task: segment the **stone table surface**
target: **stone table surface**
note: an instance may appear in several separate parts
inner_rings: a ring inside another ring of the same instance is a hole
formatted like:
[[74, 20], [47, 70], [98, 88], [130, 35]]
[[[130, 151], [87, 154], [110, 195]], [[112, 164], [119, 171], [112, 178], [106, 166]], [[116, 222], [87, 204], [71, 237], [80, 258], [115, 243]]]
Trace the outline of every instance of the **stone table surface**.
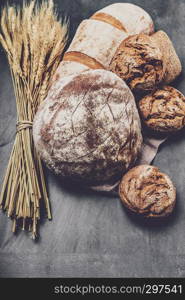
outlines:
[[[43, 220], [40, 229], [40, 238], [36, 243], [23, 231], [14, 236], [11, 232], [11, 221], [1, 211], [0, 216], [0, 277], [7, 277], [185, 277], [185, 139], [184, 130], [169, 139], [160, 149], [153, 163], [163, 171], [170, 175], [177, 188], [177, 205], [174, 213], [168, 220], [157, 225], [139, 221], [128, 214], [120, 202], [119, 198], [73, 190], [66, 189], [56, 177], [46, 170], [46, 176], [49, 187], [49, 194], [52, 205], [53, 221]], [[185, 0], [134, 0], [130, 3], [138, 4], [149, 12], [153, 19], [157, 29], [161, 29], [167, 32], [173, 41], [185, 70]], [[15, 134], [16, 112], [15, 100], [8, 66], [2, 49], [0, 55], [0, 184], [2, 183], [4, 171], [7, 165]], [[110, 0], [58, 0], [59, 13], [66, 11], [71, 21], [71, 37], [73, 36], [77, 27], [83, 18], [87, 18], [97, 10], [116, 1]], [[185, 94], [185, 78], [183, 74], [173, 85]], [[0, 6], [8, 1], [1, 1]], [[17, 3], [23, 1], [13, 1]]]

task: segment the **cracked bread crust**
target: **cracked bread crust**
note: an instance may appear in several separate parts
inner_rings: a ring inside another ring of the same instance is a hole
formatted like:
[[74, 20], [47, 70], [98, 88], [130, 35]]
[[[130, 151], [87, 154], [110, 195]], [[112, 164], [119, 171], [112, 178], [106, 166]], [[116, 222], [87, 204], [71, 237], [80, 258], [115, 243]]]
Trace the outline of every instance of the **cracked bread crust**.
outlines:
[[143, 34], [138, 34], [130, 37], [123, 41], [118, 48], [111, 62], [109, 67], [110, 71], [115, 73], [127, 83], [132, 90], [136, 92], [151, 91], [163, 80], [163, 78], [165, 67], [163, 63], [163, 58], [162, 53], [157, 44], [152, 39], [150, 36]]
[[52, 87], [46, 99], [41, 105], [35, 117], [33, 127], [33, 134], [35, 146], [41, 157], [50, 169], [52, 169], [55, 173], [71, 179], [78, 180], [91, 184], [97, 184], [108, 181], [115, 178], [120, 178], [123, 173], [134, 164], [141, 150], [142, 142], [142, 138], [140, 120], [133, 95], [128, 87], [121, 79], [111, 72], [103, 70], [92, 70], [76, 75], [70, 76], [60, 80]]
[[176, 197], [176, 190], [171, 180], [167, 175], [163, 173], [156, 167], [148, 165], [140, 165], [130, 170], [123, 178], [120, 184], [119, 189], [119, 194], [122, 201], [125, 206], [130, 210], [138, 214], [148, 218], [155, 218], [168, 216], [172, 212], [175, 205]]
[[185, 98], [183, 94], [175, 88], [169, 86], [165, 86], [146, 96], [140, 100], [139, 105], [140, 114], [143, 121], [146, 126], [154, 131], [165, 133], [172, 133], [177, 131], [181, 129], [185, 126]]

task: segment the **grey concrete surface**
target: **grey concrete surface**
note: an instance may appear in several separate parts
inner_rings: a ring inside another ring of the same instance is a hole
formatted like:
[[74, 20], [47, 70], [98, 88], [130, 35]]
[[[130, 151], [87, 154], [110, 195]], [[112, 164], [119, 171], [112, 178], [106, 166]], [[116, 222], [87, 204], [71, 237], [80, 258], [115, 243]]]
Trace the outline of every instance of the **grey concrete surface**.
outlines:
[[[24, 231], [15, 236], [11, 232], [11, 222], [1, 211], [0, 216], [0, 277], [142, 277], [185, 277], [185, 130], [167, 140], [160, 150], [153, 164], [158, 166], [171, 177], [177, 188], [178, 197], [175, 212], [167, 221], [157, 225], [141, 222], [127, 213], [118, 198], [84, 192], [66, 188], [61, 183], [56, 177], [46, 170], [46, 174], [52, 206], [53, 218], [51, 222], [43, 220], [40, 226], [40, 238], [37, 242], [33, 242]], [[173, 41], [185, 70], [185, 0], [134, 0], [129, 2], [140, 5], [150, 13], [156, 25], [156, 29], [163, 29], [169, 34]], [[0, 184], [2, 183], [4, 170], [7, 164], [15, 133], [16, 111], [15, 102], [10, 75], [5, 57], [1, 50], [0, 57]], [[70, 15], [71, 23], [71, 38], [82, 19], [88, 17], [98, 9], [116, 1], [110, 0], [58, 0], [59, 12], [65, 11]], [[184, 73], [173, 85], [185, 93], [185, 82]], [[8, 1], [1, 1], [1, 6]], [[17, 3], [23, 1], [13, 1]]]

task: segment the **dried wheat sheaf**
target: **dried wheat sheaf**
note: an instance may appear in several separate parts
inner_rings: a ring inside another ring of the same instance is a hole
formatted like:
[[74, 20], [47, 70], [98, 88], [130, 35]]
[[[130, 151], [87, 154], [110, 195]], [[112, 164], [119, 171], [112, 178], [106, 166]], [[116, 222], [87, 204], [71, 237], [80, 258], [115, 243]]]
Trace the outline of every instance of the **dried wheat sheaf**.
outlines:
[[22, 7], [15, 7], [7, 6], [2, 11], [0, 24], [1, 28], [0, 41], [7, 55], [12, 77], [16, 99], [17, 111], [17, 128], [15, 140], [5, 175], [1, 192], [0, 201], [0, 206], [13, 221], [13, 233], [19, 225], [24, 229], [30, 230], [34, 239], [37, 235], [37, 225], [40, 218], [40, 207], [44, 202], [48, 219], [51, 219], [50, 205], [47, 193], [44, 175], [41, 160], [34, 147], [32, 133], [32, 125], [33, 119], [38, 107], [47, 95], [52, 78], [61, 60], [68, 37], [68, 22], [66, 18], [60, 21], [54, 8], [53, 0], [43, 1], [38, 5], [35, 1], [31, 1], [28, 5], [24, 3]]

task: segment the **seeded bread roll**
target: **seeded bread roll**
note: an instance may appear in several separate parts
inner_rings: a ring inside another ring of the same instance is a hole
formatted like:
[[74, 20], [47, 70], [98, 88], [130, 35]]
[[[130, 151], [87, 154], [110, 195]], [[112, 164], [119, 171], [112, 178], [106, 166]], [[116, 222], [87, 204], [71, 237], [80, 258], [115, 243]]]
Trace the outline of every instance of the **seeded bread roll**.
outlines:
[[183, 128], [185, 124], [185, 98], [183, 94], [175, 88], [169, 86], [165, 86], [157, 90], [149, 95], [145, 96], [144, 98], [139, 101], [139, 108], [142, 120], [147, 127], [155, 131], [163, 133], [168, 133], [175, 132]]
[[41, 105], [35, 117], [33, 127], [33, 134], [35, 146], [41, 157], [48, 167], [61, 176], [75, 180], [86, 182], [88, 184], [99, 184], [116, 178], [120, 178], [122, 173], [132, 166], [138, 157], [142, 144], [142, 138], [140, 120], [133, 95], [128, 87], [121, 79], [111, 72], [103, 70], [92, 70], [76, 75], [70, 76], [58, 81], [51, 89], [46, 99]]
[[148, 218], [153, 218], [166, 217], [172, 212], [175, 205], [176, 197], [176, 190], [172, 182], [168, 176], [160, 171], [157, 167], [146, 165], [140, 165], [130, 170], [126, 174], [122, 179], [119, 188], [119, 194], [122, 201], [125, 206], [130, 210], [138, 214]]
[[126, 81], [129, 86], [133, 91], [138, 92], [144, 92], [152, 91], [163, 79], [165, 68], [163, 61], [163, 56], [161, 51], [156, 43], [152, 40], [150, 36], [143, 34], [138, 34], [130, 37], [123, 41], [118, 48], [112, 60], [109, 68], [112, 72], [116, 73], [119, 77]]

